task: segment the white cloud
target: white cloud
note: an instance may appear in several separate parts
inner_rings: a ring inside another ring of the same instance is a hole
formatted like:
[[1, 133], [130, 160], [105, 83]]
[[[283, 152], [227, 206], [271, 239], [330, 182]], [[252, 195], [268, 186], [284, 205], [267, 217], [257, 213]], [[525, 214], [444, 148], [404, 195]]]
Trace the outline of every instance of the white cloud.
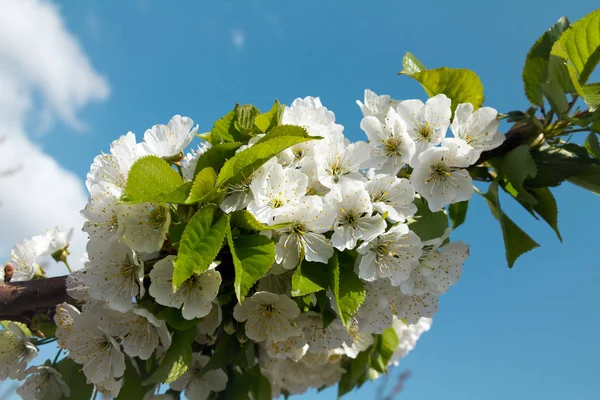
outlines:
[[240, 49], [244, 47], [245, 43], [245, 34], [243, 30], [238, 29], [231, 31], [231, 40], [233, 45], [238, 49]]
[[1, 0], [0, 5], [0, 136], [5, 138], [0, 145], [0, 171], [9, 170], [18, 166], [18, 171], [10, 176], [0, 177], [0, 220], [2, 224], [0, 231], [0, 256], [6, 257], [15, 241], [41, 233], [56, 225], [75, 227], [76, 235], [72, 244], [73, 263], [78, 264], [78, 260], [85, 247], [86, 238], [80, 230], [83, 223], [79, 213], [88, 199], [83, 184], [75, 174], [67, 170], [28, 138], [25, 131], [32, 128], [29, 121], [47, 121], [57, 118], [80, 130], [84, 126], [77, 118], [78, 111], [90, 102], [106, 99], [109, 94], [109, 88], [105, 79], [96, 72], [75, 37], [66, 28], [56, 6], [44, 0]]

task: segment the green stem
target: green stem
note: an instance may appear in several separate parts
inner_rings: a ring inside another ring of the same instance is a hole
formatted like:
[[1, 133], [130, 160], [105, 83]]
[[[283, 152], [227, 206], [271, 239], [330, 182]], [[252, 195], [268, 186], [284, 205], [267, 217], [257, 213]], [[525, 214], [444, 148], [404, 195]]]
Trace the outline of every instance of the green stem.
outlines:
[[581, 132], [587, 132], [591, 130], [588, 128], [581, 128], [579, 129], [566, 130], [562, 132], [561, 131], [561, 135], [574, 133]]
[[63, 262], [68, 270], [69, 274], [73, 273], [72, 272], [72, 270], [67, 260], [65, 260], [67, 259], [63, 260]]
[[98, 392], [96, 388], [94, 386], [94, 391], [93, 395], [92, 400], [96, 400]]
[[62, 351], [63, 350], [59, 348], [59, 349], [52, 363], [53, 368], [55, 366]]
[[182, 178], [183, 178], [183, 172], [181, 167], [179, 163], [174, 163], [175, 167], [176, 166], [179, 173]]

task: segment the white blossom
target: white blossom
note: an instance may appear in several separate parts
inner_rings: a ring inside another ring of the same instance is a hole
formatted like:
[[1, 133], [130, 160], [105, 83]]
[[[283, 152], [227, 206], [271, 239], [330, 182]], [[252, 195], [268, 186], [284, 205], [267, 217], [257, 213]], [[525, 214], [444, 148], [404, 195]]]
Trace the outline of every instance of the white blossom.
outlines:
[[164, 320], [158, 320], [153, 314], [142, 308], [135, 308], [121, 315], [115, 326], [116, 336], [121, 337], [124, 352], [130, 356], [134, 357], [138, 357], [143, 360], [149, 359], [160, 343], [163, 347], [168, 348], [171, 343], [171, 337]]
[[292, 326], [291, 321], [295, 319], [300, 314], [300, 310], [294, 301], [287, 296], [266, 292], [255, 292], [251, 298], [246, 298], [242, 304], [237, 304], [234, 308], [233, 316], [239, 322], [245, 322], [245, 328], [246, 336], [256, 342], [261, 342], [267, 340], [274, 342], [282, 341], [291, 336], [296, 336], [299, 332]]
[[193, 181], [198, 160], [206, 151], [212, 147], [211, 143], [207, 142], [202, 142], [196, 149], [192, 149], [191, 153], [187, 153], [181, 162], [182, 173], [184, 178], [189, 181]]
[[418, 155], [430, 147], [441, 143], [445, 135], [450, 122], [451, 112], [451, 100], [443, 94], [439, 94], [429, 99], [425, 104], [419, 100], [408, 100], [400, 102], [396, 108], [397, 113], [406, 122], [408, 133], [416, 145], [416, 151], [410, 164], [414, 168]]
[[416, 149], [415, 143], [408, 133], [406, 124], [394, 109], [390, 108], [383, 122], [377, 118], [372, 116], [364, 118], [361, 122], [360, 127], [367, 135], [371, 152], [370, 158], [365, 164], [366, 167], [373, 167], [379, 172], [391, 175], [396, 175], [404, 165], [409, 163], [415, 155]]
[[421, 242], [418, 236], [414, 232], [410, 231], [407, 225], [403, 224], [399, 224], [391, 228], [386, 232], [369, 242], [366, 242], [360, 245], [357, 250], [361, 256], [357, 261], [359, 264], [359, 276], [366, 281], [372, 281], [376, 279], [389, 278], [393, 286], [398, 286], [404, 281], [408, 279], [411, 271], [421, 255]]
[[141, 203], [133, 205], [119, 204], [117, 207], [119, 225], [122, 229], [123, 234], [122, 241], [134, 250], [139, 252], [150, 253], [159, 251], [163, 245], [170, 226], [171, 216], [169, 206], [165, 203]]
[[359, 322], [355, 319], [353, 319], [349, 326], [348, 332], [352, 339], [352, 343], [343, 343], [342, 346], [343, 354], [347, 355], [350, 358], [354, 359], [362, 352], [368, 349], [374, 342], [374, 337], [371, 333], [363, 332], [360, 329]]
[[198, 127], [193, 128], [193, 120], [187, 117], [183, 117], [176, 115], [169, 121], [168, 125], [155, 125], [150, 129], [146, 130], [142, 147], [148, 154], [152, 154], [161, 157], [174, 157], [179, 155], [191, 142], [197, 133]]
[[78, 309], [69, 304], [64, 303], [58, 306], [61, 316], [55, 318], [60, 328], [57, 332], [61, 346], [69, 350], [69, 357], [82, 366], [82, 370], [90, 383], [98, 384], [122, 377], [125, 369], [125, 359], [119, 345], [113, 336], [114, 332], [111, 328], [112, 324], [110, 316], [87, 312], [81, 313]]
[[36, 357], [38, 352], [37, 349], [29, 339], [24, 331], [16, 323], [8, 322], [0, 332], [0, 381], [4, 380], [8, 378], [15, 379], [24, 379], [27, 363]]
[[69, 387], [65, 382], [60, 373], [54, 368], [47, 366], [36, 366], [28, 368], [26, 372], [28, 375], [25, 383], [16, 390], [23, 400], [59, 400], [69, 397], [71, 392]]
[[441, 147], [433, 147], [424, 152], [419, 156], [417, 165], [411, 175], [411, 182], [416, 191], [427, 201], [431, 211], [438, 211], [448, 204], [468, 200], [472, 195], [474, 191], [471, 177], [465, 168], [475, 161], [476, 153], [463, 139], [444, 139]]
[[362, 174], [358, 171], [362, 168], [363, 163], [369, 159], [370, 155], [370, 148], [368, 144], [364, 142], [359, 142], [347, 145], [344, 141], [327, 141], [323, 140], [316, 144], [315, 159], [317, 166], [317, 175], [320, 182], [325, 187], [330, 188], [346, 180], [355, 181], [360, 181], [364, 179]]
[[117, 208], [118, 197], [111, 195], [97, 195], [90, 198], [90, 200], [81, 214], [85, 219], [83, 229], [89, 236], [90, 240], [95, 245], [100, 243], [106, 245], [113, 243], [120, 239], [123, 233], [123, 225], [119, 224]]
[[365, 299], [358, 310], [356, 316], [358, 325], [361, 333], [367, 333], [380, 334], [392, 325], [397, 302], [400, 292], [397, 287], [392, 286], [390, 281], [386, 280], [378, 280], [365, 283], [366, 295]]
[[79, 279], [88, 287], [88, 294], [92, 299], [105, 301], [108, 306], [116, 310], [123, 312], [133, 308], [132, 299], [138, 295], [142, 297], [144, 293], [143, 279], [144, 271], [143, 263], [136, 254], [126, 246], [120, 243], [116, 243], [105, 249], [100, 247], [90, 247], [88, 254], [89, 259]]
[[250, 184], [250, 189], [253, 195], [253, 200], [249, 202], [247, 208], [260, 222], [267, 223], [272, 223], [275, 217], [292, 209], [300, 203], [301, 198], [305, 195], [308, 182], [308, 178], [301, 171], [292, 169], [284, 169], [280, 164], [274, 163], [270, 167], [265, 169], [258, 175], [254, 178]]
[[288, 336], [285, 340], [273, 342], [274, 341], [267, 341], [264, 343], [264, 347], [267, 353], [270, 357], [283, 359], [288, 358], [297, 361], [305, 355], [309, 347], [304, 339], [302, 332], [298, 331], [296, 336]]
[[68, 247], [73, 236], [73, 228], [68, 230], [64, 230], [60, 227], [54, 227], [53, 229], [46, 231], [42, 237], [44, 241], [44, 246], [45, 248], [43, 254], [52, 256], [57, 252], [65, 250]]
[[482, 107], [474, 111], [474, 106], [470, 103], [464, 103], [458, 105], [455, 111], [454, 118], [451, 125], [451, 129], [455, 137], [463, 140], [477, 151], [477, 158], [481, 152], [491, 150], [501, 145], [505, 141], [505, 136], [498, 130], [500, 122], [497, 117], [497, 111], [489, 107]]
[[427, 293], [426, 294], [420, 295], [407, 296], [400, 294], [397, 299], [396, 312], [398, 318], [403, 319], [410, 324], [414, 324], [418, 322], [420, 318], [426, 317], [429, 318], [433, 316], [438, 310], [438, 298], [435, 294]]
[[331, 230], [335, 214], [331, 206], [322, 202], [321, 198], [314, 196], [306, 196], [301, 204], [295, 207], [287, 213], [276, 216], [274, 223], [290, 223], [286, 227], [279, 229], [280, 237], [276, 247], [276, 262], [282, 264], [285, 269], [293, 269], [303, 260], [326, 263], [333, 254], [333, 248], [330, 241], [322, 234]]
[[335, 123], [335, 115], [321, 104], [320, 98], [309, 97], [303, 99], [299, 98], [294, 100], [291, 105], [285, 108], [282, 117], [282, 124], [289, 125], [295, 125], [300, 126], [306, 129], [311, 136], [319, 136], [336, 141], [343, 140], [343, 126]]
[[220, 392], [225, 390], [228, 378], [223, 369], [216, 369], [204, 372], [202, 371], [204, 366], [209, 362], [209, 357], [197, 353], [193, 353], [192, 365], [188, 371], [184, 373], [181, 377], [170, 384], [174, 390], [183, 391], [186, 397], [191, 400], [206, 400], [212, 392]]
[[339, 348], [344, 343], [352, 343], [352, 339], [348, 334], [344, 326], [339, 318], [334, 320], [324, 329], [323, 322], [321, 314], [311, 311], [300, 314], [296, 320], [297, 326], [304, 333], [304, 338], [309, 346], [308, 351], [311, 353], [316, 353], [325, 352], [329, 349]]
[[417, 206], [413, 203], [415, 196], [415, 192], [409, 180], [391, 175], [383, 174], [377, 174], [364, 185], [369, 194], [375, 210], [383, 215], [387, 213], [387, 219], [393, 223], [400, 222], [404, 222], [409, 217], [413, 216], [417, 210]]
[[404, 358], [415, 347], [418, 340], [423, 333], [429, 331], [432, 323], [431, 318], [420, 318], [416, 324], [407, 324], [403, 321], [395, 317], [394, 316], [393, 326], [399, 342], [397, 347], [389, 361], [389, 365], [393, 365], [397, 366], [402, 358]]
[[398, 105], [399, 101], [391, 99], [390, 95], [378, 95], [374, 92], [368, 89], [366, 89], [364, 93], [364, 104], [358, 100], [356, 102], [360, 108], [365, 118], [366, 117], [374, 117], [378, 119], [383, 123], [390, 109], [394, 109]]
[[29, 240], [25, 239], [15, 245], [11, 252], [11, 256], [10, 260], [14, 269], [12, 281], [24, 281], [31, 280], [36, 275], [43, 275], [44, 273], [43, 269], [37, 262], [37, 260], [40, 255], [44, 254], [47, 248], [47, 242], [40, 236], [36, 236]]
[[212, 308], [212, 303], [218, 293], [221, 282], [221, 274], [215, 269], [218, 263], [214, 261], [205, 272], [200, 274], [194, 274], [184, 281], [174, 293], [172, 287], [172, 281], [174, 268], [173, 263], [175, 256], [168, 256], [155, 264], [150, 274], [151, 282], [149, 289], [149, 293], [154, 298], [157, 303], [170, 307], [181, 308], [183, 317], [189, 320], [202, 317], [208, 315]]
[[136, 143], [136, 139], [134, 134], [130, 132], [111, 143], [109, 154], [101, 154], [96, 157], [87, 176], [86, 184], [91, 196], [114, 196], [119, 197], [123, 194], [127, 180], [129, 170], [135, 161], [146, 154]]
[[356, 245], [358, 240], [369, 241], [373, 239], [384, 232], [386, 228], [386, 224], [384, 220], [380, 215], [372, 216], [373, 209], [369, 194], [360, 183], [345, 181], [329, 193], [328, 199], [337, 212], [337, 214], [333, 228], [334, 232], [331, 238], [332, 245], [340, 250], [349, 249], [353, 249]]

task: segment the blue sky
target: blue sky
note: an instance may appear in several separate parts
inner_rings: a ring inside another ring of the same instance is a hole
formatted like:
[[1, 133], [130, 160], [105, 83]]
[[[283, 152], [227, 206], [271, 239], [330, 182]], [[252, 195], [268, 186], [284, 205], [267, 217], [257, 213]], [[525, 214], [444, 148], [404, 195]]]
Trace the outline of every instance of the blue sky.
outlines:
[[[355, 103], [367, 88], [401, 99], [426, 97], [420, 86], [409, 78], [397, 76], [403, 54], [410, 50], [428, 66], [468, 67], [478, 73], [485, 87], [486, 104], [503, 112], [527, 107], [520, 75], [525, 55], [537, 37], [563, 14], [575, 21], [594, 9], [596, 1], [504, 1], [493, 6], [477, 0], [433, 3], [388, 1], [359, 2], [308, 1], [290, 3], [277, 1], [217, 2], [102, 1], [61, 1], [53, 11], [64, 23], [62, 29], [74, 38], [86, 62], [74, 57], [86, 74], [61, 74], [66, 79], [79, 77], [87, 83], [57, 93], [68, 93], [69, 102], [52, 95], [42, 78], [33, 81], [10, 69], [10, 55], [0, 44], [0, 85], [5, 70], [17, 74], [31, 104], [14, 124], [20, 131], [18, 140], [57, 162], [70, 191], [57, 184], [53, 193], [37, 193], [30, 209], [42, 210], [55, 197], [60, 204], [81, 198], [82, 182], [94, 156], [107, 149], [110, 142], [131, 129], [140, 138], [146, 128], [167, 121], [176, 113], [192, 117], [204, 132], [236, 103], [252, 103], [267, 110], [275, 98], [289, 104], [295, 97], [319, 96], [345, 128], [345, 135], [354, 140], [365, 139], [358, 126], [362, 115]], [[467, 260], [462, 280], [443, 297], [432, 327], [394, 374], [409, 368], [412, 374], [399, 398], [414, 399], [600, 399], [600, 346], [597, 341], [600, 319], [597, 284], [600, 280], [600, 262], [597, 253], [600, 221], [599, 198], [567, 183], [554, 191], [559, 205], [559, 224], [565, 242], [560, 243], [550, 228], [534, 220], [506, 197], [501, 198], [505, 211], [543, 246], [523, 256], [511, 271], [506, 265], [500, 229], [481, 197], [472, 199], [466, 224], [453, 235], [471, 245], [471, 257]], [[347, 396], [352, 399], [374, 398], [377, 382]], [[29, 185], [21, 180], [19, 186], [0, 186], [2, 201], [10, 203], [9, 195]], [[307, 399], [334, 398], [335, 390], [301, 396]], [[49, 227], [32, 225], [17, 231], [32, 234]], [[6, 252], [6, 240], [13, 237], [0, 235], [0, 255]], [[0, 29], [0, 42], [19, 35], [15, 30], [10, 37]], [[0, 106], [10, 100], [0, 94]], [[53, 214], [50, 208], [39, 220]], [[15, 137], [6, 125], [9, 139]], [[71, 119], [65, 109], [78, 117]], [[30, 149], [16, 147], [25, 154]]]

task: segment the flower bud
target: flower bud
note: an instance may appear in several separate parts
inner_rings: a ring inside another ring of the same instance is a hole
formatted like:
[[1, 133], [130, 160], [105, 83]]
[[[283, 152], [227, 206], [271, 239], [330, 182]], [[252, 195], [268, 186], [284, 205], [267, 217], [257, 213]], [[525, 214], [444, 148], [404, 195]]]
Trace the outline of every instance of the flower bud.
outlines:
[[14, 270], [14, 266], [10, 263], [6, 263], [4, 266], [4, 282], [6, 283], [10, 282], [13, 276]]

